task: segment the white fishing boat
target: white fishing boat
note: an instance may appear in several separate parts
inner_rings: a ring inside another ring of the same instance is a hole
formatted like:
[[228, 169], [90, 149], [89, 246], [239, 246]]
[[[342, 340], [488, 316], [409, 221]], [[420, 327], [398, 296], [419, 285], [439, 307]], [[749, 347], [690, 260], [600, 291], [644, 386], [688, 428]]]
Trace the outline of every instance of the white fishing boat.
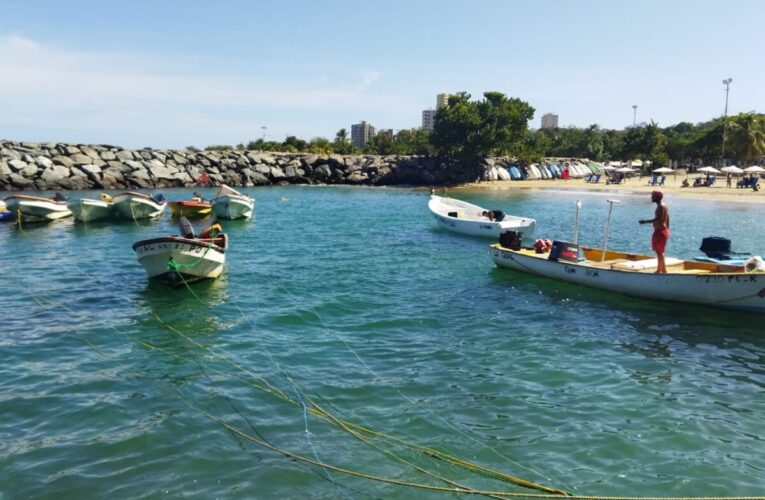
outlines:
[[221, 231], [220, 225], [215, 223], [203, 231], [199, 236], [195, 236], [191, 225], [186, 218], [181, 218], [181, 234], [147, 239], [136, 242], [132, 247], [136, 254], [140, 263], [144, 267], [149, 278], [174, 287], [205, 279], [216, 278], [223, 272], [228, 244], [227, 235]]
[[522, 248], [515, 250], [494, 243], [491, 247], [492, 259], [498, 267], [505, 268], [628, 295], [665, 301], [682, 302], [765, 313], [765, 273], [748, 273], [743, 266], [737, 266], [666, 258], [667, 274], [655, 274], [658, 260], [652, 256], [620, 252], [584, 247], [580, 247], [582, 258], [562, 259], [550, 259], [550, 252], [538, 253], [533, 249]]
[[67, 205], [72, 212], [76, 220], [87, 222], [98, 220], [110, 219], [114, 216], [115, 210], [112, 197], [102, 192], [99, 199], [82, 198], [69, 201]]
[[745, 310], [765, 314], [765, 266], [759, 256], [744, 265], [733, 265], [714, 262], [689, 261], [665, 257], [666, 273], [657, 274], [658, 260], [655, 256], [607, 250], [608, 231], [612, 209], [617, 200], [607, 200], [610, 205], [602, 249], [578, 246], [578, 218], [580, 205], [578, 201], [573, 243], [555, 241], [549, 249], [542, 245], [524, 249], [516, 233], [505, 233], [500, 238], [500, 242], [490, 246], [491, 256], [495, 264], [499, 267], [628, 295], [670, 302], [682, 302], [724, 308]]
[[[533, 233], [535, 225], [535, 219], [508, 215], [498, 211], [491, 211], [475, 205], [453, 198], [431, 195], [428, 205], [430, 211], [441, 226], [451, 231], [474, 236], [482, 236], [496, 238], [504, 231], [512, 230], [522, 232], [526, 235]], [[491, 214], [490, 218], [483, 214]]]
[[9, 196], [4, 199], [6, 210], [15, 217], [23, 222], [48, 221], [59, 219], [71, 216], [72, 212], [67, 207], [67, 202], [65, 197], [58, 192], [54, 197], [50, 198], [19, 194]]
[[118, 216], [132, 220], [148, 218], [157, 218], [162, 215], [167, 205], [167, 203], [163, 195], [159, 194], [152, 196], [136, 192], [129, 191], [118, 194], [112, 197], [115, 211]]
[[254, 199], [241, 193], [226, 185], [221, 185], [218, 190], [215, 198], [211, 201], [213, 212], [217, 218], [228, 219], [251, 218], [253, 213], [253, 208], [255, 203]]

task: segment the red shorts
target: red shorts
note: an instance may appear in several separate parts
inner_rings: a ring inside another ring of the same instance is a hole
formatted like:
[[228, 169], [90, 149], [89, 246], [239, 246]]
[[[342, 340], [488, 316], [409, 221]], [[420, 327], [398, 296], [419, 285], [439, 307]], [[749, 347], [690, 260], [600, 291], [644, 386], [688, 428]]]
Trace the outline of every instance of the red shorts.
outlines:
[[653, 251], [659, 254], [663, 254], [665, 251], [666, 245], [670, 235], [670, 232], [668, 228], [662, 229], [655, 229], [652, 238], [652, 247]]

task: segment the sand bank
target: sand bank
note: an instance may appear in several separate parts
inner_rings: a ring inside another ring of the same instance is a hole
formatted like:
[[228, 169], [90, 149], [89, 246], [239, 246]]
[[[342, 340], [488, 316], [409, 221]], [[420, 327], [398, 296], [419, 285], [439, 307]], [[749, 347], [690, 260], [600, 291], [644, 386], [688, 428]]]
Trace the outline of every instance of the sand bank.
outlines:
[[[756, 192], [751, 189], [738, 189], [734, 187], [726, 187], [724, 178], [718, 178], [719, 183], [709, 187], [681, 187], [682, 181], [687, 177], [683, 174], [667, 177], [664, 186], [658, 187], [648, 185], [649, 177], [633, 177], [620, 184], [606, 184], [601, 180], [599, 184], [587, 183], [583, 179], [553, 180], [491, 181], [464, 184], [450, 189], [448, 191], [469, 190], [517, 190], [527, 189], [568, 190], [602, 192], [612, 192], [616, 194], [647, 194], [656, 189], [661, 189], [664, 193], [673, 197], [679, 197], [728, 202], [765, 203], [765, 190]], [[692, 173], [688, 178], [691, 185], [696, 176]]]

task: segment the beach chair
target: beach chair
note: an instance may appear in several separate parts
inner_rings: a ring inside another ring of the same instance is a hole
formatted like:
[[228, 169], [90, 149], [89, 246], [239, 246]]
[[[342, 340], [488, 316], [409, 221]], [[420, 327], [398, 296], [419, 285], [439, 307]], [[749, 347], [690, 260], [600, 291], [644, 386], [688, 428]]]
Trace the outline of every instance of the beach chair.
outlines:
[[710, 187], [715, 184], [716, 178], [715, 176], [711, 176], [707, 185], [707, 187]]
[[599, 183], [601, 176], [600, 174], [597, 174], [592, 182], [597, 184], [598, 183]]
[[660, 186], [664, 186], [666, 178], [666, 176], [662, 175], [657, 185]]
[[658, 176], [654, 175], [653, 174], [647, 184], [653, 186], [657, 184], [658, 180]]
[[759, 184], [759, 177], [757, 177], [753, 179], [750, 185], [751, 188], [755, 189]]
[[703, 186], [704, 183], [704, 179], [700, 177], [697, 177], [694, 181], [693, 187], [698, 187]]

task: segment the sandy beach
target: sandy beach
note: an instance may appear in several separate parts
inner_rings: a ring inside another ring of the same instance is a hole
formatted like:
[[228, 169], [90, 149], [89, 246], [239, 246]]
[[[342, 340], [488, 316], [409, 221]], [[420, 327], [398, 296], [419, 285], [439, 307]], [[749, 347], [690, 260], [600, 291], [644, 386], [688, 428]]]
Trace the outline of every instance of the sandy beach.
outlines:
[[[756, 203], [765, 203], [765, 191], [757, 191], [725, 186], [725, 178], [718, 178], [719, 183], [709, 187], [681, 187], [682, 182], [686, 177], [685, 173], [667, 177], [664, 186], [658, 187], [648, 185], [649, 177], [633, 177], [620, 184], [606, 184], [602, 180], [599, 184], [587, 183], [584, 179], [554, 180], [491, 181], [471, 183], [452, 188], [448, 190], [504, 190], [527, 189], [568, 190], [606, 192], [612, 192], [616, 194], [636, 194], [649, 193], [655, 189], [660, 189], [665, 193], [674, 197], [680, 197], [714, 201]], [[696, 174], [691, 174], [688, 178], [692, 185]], [[738, 179], [734, 178], [734, 186]]]

